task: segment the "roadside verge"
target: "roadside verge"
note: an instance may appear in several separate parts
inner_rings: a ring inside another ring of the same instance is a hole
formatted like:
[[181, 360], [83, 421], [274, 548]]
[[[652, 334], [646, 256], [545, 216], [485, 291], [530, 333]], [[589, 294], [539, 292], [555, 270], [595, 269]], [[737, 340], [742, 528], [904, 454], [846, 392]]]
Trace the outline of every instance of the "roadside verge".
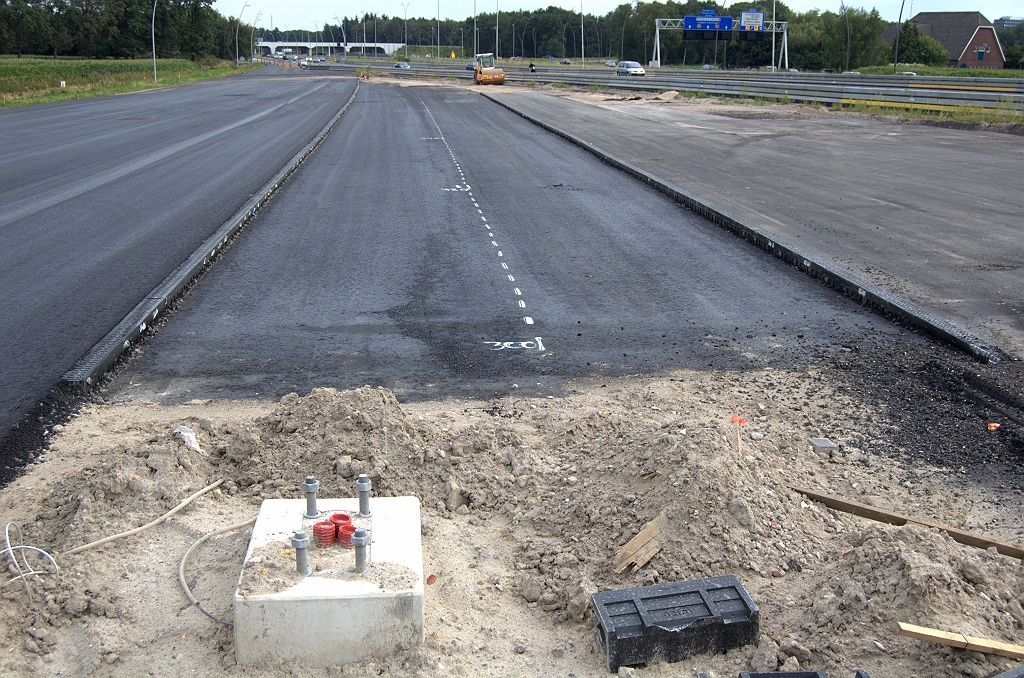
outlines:
[[922, 330], [954, 346], [983, 362], [999, 362], [998, 353], [972, 334], [892, 293], [856, 276], [827, 260], [806, 252], [766, 230], [740, 220], [705, 200], [689, 194], [678, 187], [623, 160], [566, 131], [543, 121], [487, 93], [481, 92], [482, 96], [537, 125], [563, 138], [594, 155], [607, 164], [643, 182], [712, 222], [786, 262], [834, 289], [889, 317], [896, 318], [908, 325]]
[[137, 341], [164, 309], [179, 296], [186, 287], [201, 274], [216, 256], [230, 241], [259, 211], [262, 206], [303, 162], [309, 157], [332, 130], [348, 110], [359, 92], [359, 81], [350, 98], [339, 111], [307, 145], [301, 149], [237, 211], [211, 235], [182, 263], [148, 294], [70, 370], [63, 375], [61, 382], [86, 389], [96, 384], [99, 379], [133, 343]]

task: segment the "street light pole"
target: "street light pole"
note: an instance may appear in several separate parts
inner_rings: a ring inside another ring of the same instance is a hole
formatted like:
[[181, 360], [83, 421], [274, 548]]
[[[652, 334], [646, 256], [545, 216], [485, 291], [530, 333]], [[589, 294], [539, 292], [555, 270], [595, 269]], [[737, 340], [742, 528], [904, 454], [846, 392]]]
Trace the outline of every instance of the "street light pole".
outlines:
[[438, 64], [440, 64], [440, 35], [439, 12], [439, 0], [437, 2], [437, 52], [436, 59]]
[[844, 2], [841, 0], [841, 6], [846, 20], [847, 32], [846, 66], [844, 70], [849, 71], [850, 69], [851, 43], [852, 36], [848, 13], [848, 8], [846, 8]]
[[405, 14], [404, 34], [405, 52], [406, 61], [408, 61], [408, 40], [407, 17], [408, 7], [412, 0], [408, 0], [404, 3], [398, 3], [404, 8]]
[[240, 26], [240, 20], [245, 8], [248, 6], [248, 2], [245, 2], [237, 20], [236, 21], [236, 33], [235, 37], [236, 47], [236, 68], [238, 61], [238, 33]]
[[158, 83], [157, 82], [156, 62], [155, 55], [155, 12], [157, 0], [153, 0], [153, 4], [151, 26], [152, 52], [153, 66], [154, 84]]
[[477, 39], [478, 35], [477, 22], [477, 17], [476, 0], [474, 0], [473, 9], [473, 48], [474, 60], [476, 59], [476, 55], [478, 52], [478, 46]]
[[261, 15], [261, 10], [254, 19], [254, 23], [251, 31], [250, 42], [250, 59], [252, 58], [253, 50], [253, 40], [255, 28], [255, 23], [257, 23]]
[[496, 0], [496, 25], [495, 48], [495, 58], [500, 58], [500, 11], [499, 4], [498, 0]]
[[583, 8], [583, 0], [581, 0], [581, 56], [582, 68], [585, 69], [585, 41], [584, 28], [585, 16]]
[[905, 0], [901, 3], [901, 7], [897, 23], [897, 30], [894, 49], [894, 62], [893, 73], [895, 76], [897, 69], [900, 33], [902, 28], [902, 14], [905, 2]]
[[347, 36], [345, 30], [344, 23], [335, 15], [334, 19], [338, 22], [343, 34], [343, 57], [347, 56]]

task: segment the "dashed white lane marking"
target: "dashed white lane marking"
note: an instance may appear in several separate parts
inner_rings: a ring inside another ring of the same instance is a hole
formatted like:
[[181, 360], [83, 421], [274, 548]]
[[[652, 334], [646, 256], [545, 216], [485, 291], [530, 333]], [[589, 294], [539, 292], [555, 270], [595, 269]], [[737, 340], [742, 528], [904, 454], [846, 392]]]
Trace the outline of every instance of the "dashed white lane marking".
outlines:
[[[430, 140], [441, 140], [450, 154], [451, 159], [463, 182], [453, 189], [443, 189], [447, 191], [465, 192], [488, 230], [488, 238], [494, 238], [493, 225], [486, 223], [487, 219], [477, 200], [473, 195], [470, 185], [465, 182], [465, 177], [460, 164], [455, 155], [436, 120], [422, 98], [417, 94], [424, 108], [438, 132], [440, 136]], [[534, 325], [534, 319], [529, 316], [523, 316], [523, 321], [528, 325]], [[545, 351], [540, 337], [535, 337], [538, 350]], [[523, 293], [520, 288], [514, 287], [514, 293], [515, 297], [522, 297]], [[518, 299], [518, 308], [525, 308], [526, 304], [524, 299]], [[504, 270], [509, 270], [509, 265], [502, 260], [501, 265]], [[508, 274], [509, 282], [516, 282], [512, 274]], [[499, 249], [497, 253], [498, 258], [503, 258], [503, 252]], [[498, 243], [492, 239], [491, 245], [498, 248]], [[526, 349], [525, 344], [533, 342], [521, 342]]]

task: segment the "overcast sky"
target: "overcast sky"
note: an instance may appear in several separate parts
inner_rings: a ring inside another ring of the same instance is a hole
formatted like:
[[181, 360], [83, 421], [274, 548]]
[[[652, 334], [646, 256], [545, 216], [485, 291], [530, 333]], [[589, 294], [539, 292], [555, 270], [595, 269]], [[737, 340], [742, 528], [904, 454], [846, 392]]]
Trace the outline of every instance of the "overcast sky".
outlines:
[[[333, 17], [355, 16], [368, 12], [393, 16], [404, 16], [406, 11], [399, 0], [343, 0], [331, 3], [308, 0], [250, 0], [242, 15], [243, 21], [251, 22], [261, 13], [257, 26], [271, 27], [270, 19], [272, 15], [274, 27], [282, 29], [314, 29], [328, 22], [335, 23]], [[990, 21], [1006, 15], [1019, 16], [1023, 13], [1021, 0], [988, 0], [974, 4], [967, 4], [962, 0], [905, 0], [904, 19], [923, 11], [981, 11]], [[553, 5], [579, 11], [579, 2], [552, 0], [505, 0], [498, 5], [499, 10], [532, 10]], [[459, 19], [473, 15], [474, 0], [440, 0], [440, 17]], [[851, 0], [850, 7], [877, 7], [883, 18], [894, 22], [900, 13], [900, 0], [880, 0], [874, 3], [861, 3], [856, 0]], [[840, 0], [792, 0], [787, 3], [790, 8], [801, 12], [813, 9], [839, 11]], [[436, 0], [408, 0], [408, 16], [435, 16], [439, 10]], [[622, 0], [583, 0], [585, 13], [601, 15], [609, 12], [620, 4]], [[216, 0], [215, 8], [225, 16], [237, 16], [247, 0]], [[477, 12], [495, 12], [495, 0], [477, 0]], [[728, 4], [734, 17], [746, 6], [743, 0], [734, 0]]]

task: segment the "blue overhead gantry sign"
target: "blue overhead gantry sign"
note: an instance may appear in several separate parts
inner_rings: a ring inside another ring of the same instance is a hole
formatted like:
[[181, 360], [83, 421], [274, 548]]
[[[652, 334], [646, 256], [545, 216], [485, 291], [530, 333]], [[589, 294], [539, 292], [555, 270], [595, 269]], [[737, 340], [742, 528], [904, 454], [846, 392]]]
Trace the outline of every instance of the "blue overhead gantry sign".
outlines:
[[739, 31], [764, 31], [764, 13], [752, 8], [747, 11], [741, 11], [740, 16], [740, 22]]
[[733, 28], [733, 17], [729, 16], [716, 16], [716, 10], [712, 9], [704, 9], [701, 16], [684, 16], [684, 31], [731, 31]]

